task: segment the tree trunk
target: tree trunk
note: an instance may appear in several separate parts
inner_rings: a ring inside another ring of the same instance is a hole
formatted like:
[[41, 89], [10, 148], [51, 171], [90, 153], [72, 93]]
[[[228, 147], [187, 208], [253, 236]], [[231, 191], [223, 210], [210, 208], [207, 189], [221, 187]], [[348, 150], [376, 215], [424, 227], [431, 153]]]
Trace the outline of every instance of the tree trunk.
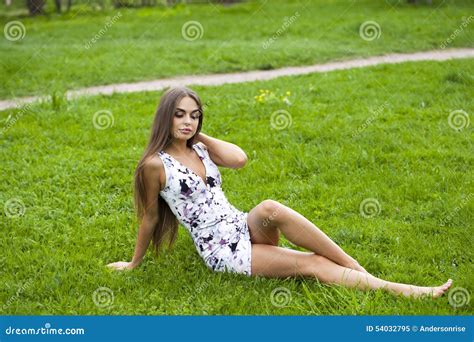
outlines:
[[27, 0], [27, 6], [29, 11], [31, 15], [35, 15], [42, 14], [44, 13], [43, 8], [45, 4], [45, 0]]
[[61, 0], [55, 0], [56, 11], [59, 13], [61, 13]]

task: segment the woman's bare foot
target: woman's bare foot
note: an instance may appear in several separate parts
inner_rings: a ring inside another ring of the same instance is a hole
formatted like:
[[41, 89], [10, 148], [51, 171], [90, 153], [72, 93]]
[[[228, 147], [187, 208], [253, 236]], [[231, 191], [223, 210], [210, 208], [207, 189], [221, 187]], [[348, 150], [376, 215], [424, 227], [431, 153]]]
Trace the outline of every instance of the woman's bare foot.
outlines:
[[441, 296], [451, 287], [452, 283], [452, 279], [448, 279], [448, 281], [447, 282], [440, 286], [432, 287], [428, 287], [414, 286], [408, 285], [408, 288], [402, 291], [402, 295], [409, 297], [413, 296], [414, 298], [418, 298], [424, 296], [431, 296], [434, 298], [440, 297]]

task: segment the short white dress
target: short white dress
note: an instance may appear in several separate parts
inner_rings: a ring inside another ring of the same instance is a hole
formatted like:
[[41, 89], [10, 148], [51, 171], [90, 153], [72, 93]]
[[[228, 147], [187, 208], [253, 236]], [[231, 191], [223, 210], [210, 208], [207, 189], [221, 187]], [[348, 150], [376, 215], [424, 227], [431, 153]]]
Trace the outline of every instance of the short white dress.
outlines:
[[212, 161], [206, 148], [201, 142], [192, 146], [205, 166], [206, 172], [206, 183], [193, 171], [182, 164], [163, 150], [157, 153], [163, 162], [166, 175], [166, 183], [160, 195], [166, 202], [178, 220], [189, 232], [197, 250], [208, 268], [215, 271], [240, 273], [251, 276], [251, 243], [247, 219], [248, 214], [237, 209], [229, 203], [221, 187], [222, 181], [220, 172], [216, 164]]

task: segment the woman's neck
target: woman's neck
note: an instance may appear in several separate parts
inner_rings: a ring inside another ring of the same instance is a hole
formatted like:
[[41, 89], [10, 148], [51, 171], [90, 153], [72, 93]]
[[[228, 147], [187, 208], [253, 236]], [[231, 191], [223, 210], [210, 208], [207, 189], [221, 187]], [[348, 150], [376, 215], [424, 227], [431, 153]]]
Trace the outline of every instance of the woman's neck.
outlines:
[[189, 149], [186, 143], [186, 141], [173, 141], [175, 142], [171, 142], [169, 147], [168, 149], [175, 153], [177, 155], [185, 155], [189, 153]]

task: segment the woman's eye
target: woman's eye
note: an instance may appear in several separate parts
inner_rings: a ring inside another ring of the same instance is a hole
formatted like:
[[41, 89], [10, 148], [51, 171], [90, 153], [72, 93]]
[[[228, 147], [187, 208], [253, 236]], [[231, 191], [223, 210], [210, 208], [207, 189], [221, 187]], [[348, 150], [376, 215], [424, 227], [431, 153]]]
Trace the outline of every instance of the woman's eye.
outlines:
[[[201, 115], [201, 113], [197, 113], [199, 114], [195, 114], [191, 115], [191, 118], [194, 120], [199, 119], [199, 118]], [[178, 112], [174, 114], [177, 118], [181, 118], [185, 115], [183, 114]]]

